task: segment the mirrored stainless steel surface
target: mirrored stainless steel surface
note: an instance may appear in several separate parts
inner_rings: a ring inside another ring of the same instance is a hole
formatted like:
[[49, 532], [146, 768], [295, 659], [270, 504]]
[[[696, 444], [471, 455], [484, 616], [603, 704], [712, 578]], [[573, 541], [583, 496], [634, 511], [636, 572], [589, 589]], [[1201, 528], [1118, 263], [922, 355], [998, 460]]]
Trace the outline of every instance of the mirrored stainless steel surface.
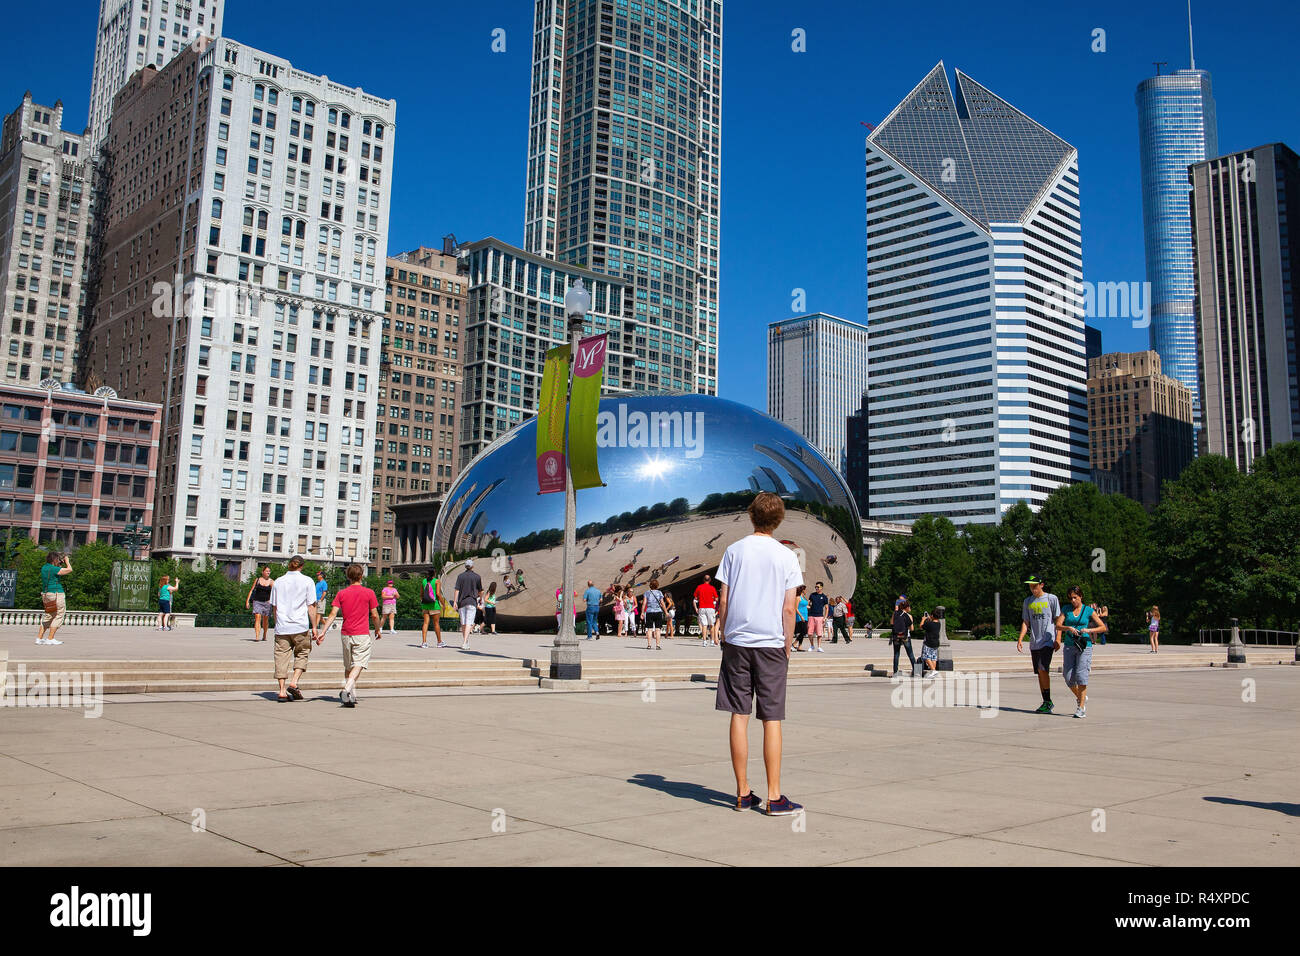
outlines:
[[[824, 581], [829, 594], [852, 594], [862, 553], [861, 527], [856, 506], [842, 478], [817, 450], [788, 427], [749, 407], [697, 393], [604, 397], [598, 419], [599, 469], [606, 486], [577, 492], [577, 593], [582, 594], [590, 580], [605, 593], [600, 622], [612, 622], [609, 590], [616, 585], [631, 585], [639, 596], [653, 575], [678, 606], [678, 625], [693, 617], [692, 594], [705, 573], [714, 573], [727, 546], [752, 531], [745, 510], [758, 491], [770, 491], [782, 496], [788, 513], [774, 535], [799, 555], [807, 584]], [[498, 630], [554, 629], [557, 593], [563, 574], [563, 494], [537, 494], [535, 418], [495, 441], [464, 470], [446, 496], [433, 534], [444, 592], [450, 600], [456, 577], [471, 557], [486, 589], [495, 583]]]

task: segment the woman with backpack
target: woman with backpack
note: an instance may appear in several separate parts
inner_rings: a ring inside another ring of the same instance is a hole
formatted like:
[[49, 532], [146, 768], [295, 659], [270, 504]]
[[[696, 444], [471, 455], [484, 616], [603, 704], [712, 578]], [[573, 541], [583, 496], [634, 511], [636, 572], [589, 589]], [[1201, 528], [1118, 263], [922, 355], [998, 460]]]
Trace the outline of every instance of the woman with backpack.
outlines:
[[898, 676], [899, 672], [898, 668], [901, 649], [905, 648], [914, 675], [916, 662], [912, 646], [910, 633], [913, 628], [913, 620], [910, 610], [910, 603], [904, 600], [896, 606], [891, 625], [891, 643], [893, 647], [893, 666], [891, 677]]
[[442, 604], [439, 579], [434, 569], [430, 568], [420, 584], [421, 610], [423, 615], [421, 648], [428, 648], [427, 637], [431, 616], [434, 627], [437, 647], [441, 648], [446, 646], [442, 639], [441, 620]]

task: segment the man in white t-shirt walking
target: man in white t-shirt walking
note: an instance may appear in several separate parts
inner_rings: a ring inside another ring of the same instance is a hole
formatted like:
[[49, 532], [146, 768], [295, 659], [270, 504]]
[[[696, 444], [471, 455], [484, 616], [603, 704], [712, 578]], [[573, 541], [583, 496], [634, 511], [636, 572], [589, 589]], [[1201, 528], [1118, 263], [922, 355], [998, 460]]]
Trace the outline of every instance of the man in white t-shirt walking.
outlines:
[[[317, 631], [319, 622], [316, 585], [301, 571], [304, 564], [303, 557], [295, 555], [288, 561], [288, 572], [277, 579], [271, 589], [270, 603], [275, 613], [275, 635], [274, 650], [275, 676], [279, 685], [278, 702], [304, 699], [296, 684], [307, 668], [312, 639], [322, 643], [325, 636]], [[287, 683], [288, 677], [292, 663], [292, 683]]]
[[803, 583], [796, 554], [771, 536], [786, 514], [780, 497], [765, 491], [757, 495], [748, 510], [755, 532], [727, 548], [715, 577], [720, 589], [718, 617], [724, 639], [715, 709], [731, 713], [729, 735], [731, 756], [737, 783], [736, 811], [759, 808], [761, 801], [747, 783], [748, 725], [751, 709], [757, 697], [756, 713], [764, 728], [764, 759], [767, 776], [767, 815], [792, 815], [803, 808], [781, 794], [782, 721], [785, 717], [788, 663], [793, 639], [797, 602], [796, 588]]

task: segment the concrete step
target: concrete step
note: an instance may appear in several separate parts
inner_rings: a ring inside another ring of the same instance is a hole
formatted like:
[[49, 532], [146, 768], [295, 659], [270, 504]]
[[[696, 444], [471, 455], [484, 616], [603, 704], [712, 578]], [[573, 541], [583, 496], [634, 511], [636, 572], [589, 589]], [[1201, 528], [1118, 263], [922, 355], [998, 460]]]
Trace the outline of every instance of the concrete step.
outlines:
[[[126, 681], [103, 684], [104, 695], [113, 694], [204, 693], [233, 691], [272, 692], [276, 686], [273, 680], [265, 677], [259, 681], [239, 680], [225, 680]], [[366, 689], [485, 687], [536, 687], [537, 679], [524, 674], [511, 677], [490, 677], [378, 680], [363, 677], [359, 685], [362, 691]], [[304, 675], [298, 686], [305, 693], [336, 693], [341, 685], [341, 674], [326, 680], [311, 679]]]

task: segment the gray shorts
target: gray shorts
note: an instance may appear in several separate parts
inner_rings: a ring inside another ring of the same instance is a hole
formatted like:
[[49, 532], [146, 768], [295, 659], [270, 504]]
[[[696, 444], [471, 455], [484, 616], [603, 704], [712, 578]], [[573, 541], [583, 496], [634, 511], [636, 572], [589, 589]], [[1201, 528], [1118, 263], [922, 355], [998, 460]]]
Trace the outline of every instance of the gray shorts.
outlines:
[[1068, 686], [1086, 686], [1089, 680], [1093, 649], [1093, 644], [1081, 651], [1067, 643], [1063, 645], [1063, 672], [1065, 681]]
[[271, 613], [271, 605], [269, 601], [252, 601], [250, 606], [253, 614], [266, 616]]
[[715, 710], [749, 716], [757, 696], [756, 716], [761, 720], [785, 720], [788, 665], [788, 658], [784, 647], [743, 647], [724, 641], [719, 674]]

